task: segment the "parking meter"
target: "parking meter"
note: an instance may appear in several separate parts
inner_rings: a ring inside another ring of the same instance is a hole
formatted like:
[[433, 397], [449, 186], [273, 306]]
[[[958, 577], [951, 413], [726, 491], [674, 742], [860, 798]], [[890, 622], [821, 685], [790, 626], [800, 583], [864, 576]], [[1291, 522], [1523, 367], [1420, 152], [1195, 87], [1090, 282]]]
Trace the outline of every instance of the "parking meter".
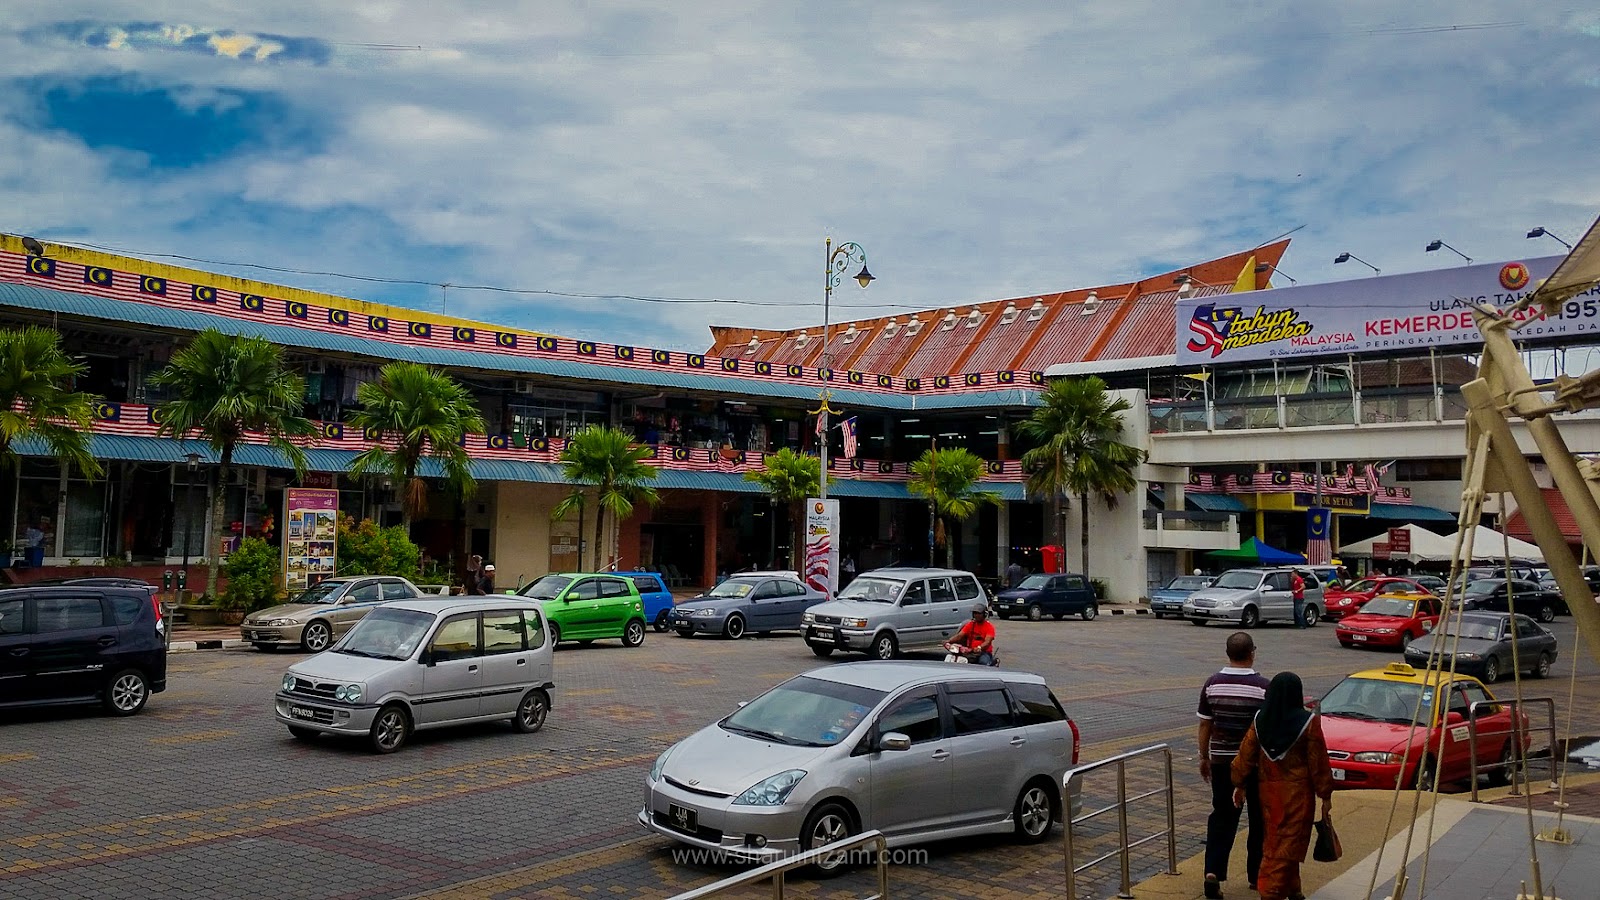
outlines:
[[162, 589], [164, 593], [170, 593], [173, 588], [173, 571], [167, 570], [163, 573], [162, 580]]
[[177, 588], [180, 595], [186, 590], [187, 571], [180, 569], [177, 574]]

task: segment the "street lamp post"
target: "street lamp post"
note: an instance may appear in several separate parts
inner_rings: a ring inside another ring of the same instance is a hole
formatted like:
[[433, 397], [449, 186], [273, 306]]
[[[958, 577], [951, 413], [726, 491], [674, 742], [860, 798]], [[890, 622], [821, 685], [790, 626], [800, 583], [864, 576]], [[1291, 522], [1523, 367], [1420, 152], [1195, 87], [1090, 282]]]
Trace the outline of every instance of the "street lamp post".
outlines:
[[186, 588], [189, 571], [191, 547], [192, 524], [193, 512], [192, 499], [195, 477], [199, 467], [200, 454], [191, 452], [185, 455], [185, 466], [187, 473], [187, 482], [185, 494], [185, 514], [184, 518], [185, 528], [183, 546], [183, 558], [179, 576], [179, 598], [181, 602]]
[[[865, 251], [855, 242], [841, 243], [836, 249], [832, 244], [830, 236], [825, 241], [825, 296], [820, 367], [831, 381], [832, 374], [829, 346], [831, 294], [846, 272], [859, 261], [861, 268], [853, 277], [864, 290], [875, 278], [867, 269]], [[828, 416], [831, 411], [828, 402], [830, 392], [824, 387], [818, 412], [820, 420], [819, 435], [820, 482], [819, 499], [827, 499], [829, 423]]]

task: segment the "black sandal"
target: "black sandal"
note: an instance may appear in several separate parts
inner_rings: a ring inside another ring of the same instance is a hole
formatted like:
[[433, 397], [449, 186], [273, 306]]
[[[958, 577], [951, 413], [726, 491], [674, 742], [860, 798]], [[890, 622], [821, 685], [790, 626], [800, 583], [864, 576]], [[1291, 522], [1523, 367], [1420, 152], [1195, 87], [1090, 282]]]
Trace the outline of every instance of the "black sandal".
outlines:
[[1208, 900], [1222, 900], [1223, 896], [1220, 883], [1217, 877], [1213, 874], [1206, 874], [1204, 881], [1204, 897]]

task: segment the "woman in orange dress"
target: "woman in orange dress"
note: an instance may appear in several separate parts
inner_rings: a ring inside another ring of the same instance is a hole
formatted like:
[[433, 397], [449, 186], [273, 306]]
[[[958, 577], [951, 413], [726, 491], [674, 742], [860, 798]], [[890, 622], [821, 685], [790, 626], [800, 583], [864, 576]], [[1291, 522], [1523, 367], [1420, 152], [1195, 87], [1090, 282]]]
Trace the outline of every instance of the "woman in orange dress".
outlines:
[[[1271, 680], [1263, 704], [1245, 736], [1232, 768], [1234, 783], [1243, 785], [1251, 776], [1257, 777], [1265, 831], [1263, 858], [1256, 886], [1262, 900], [1296, 900], [1304, 897], [1299, 868], [1308, 851], [1313, 833], [1314, 797], [1321, 798], [1323, 819], [1330, 815], [1333, 780], [1327, 749], [1318, 718], [1305, 707], [1302, 683], [1296, 674], [1284, 671]], [[1236, 788], [1233, 802], [1242, 806], [1245, 792]]]

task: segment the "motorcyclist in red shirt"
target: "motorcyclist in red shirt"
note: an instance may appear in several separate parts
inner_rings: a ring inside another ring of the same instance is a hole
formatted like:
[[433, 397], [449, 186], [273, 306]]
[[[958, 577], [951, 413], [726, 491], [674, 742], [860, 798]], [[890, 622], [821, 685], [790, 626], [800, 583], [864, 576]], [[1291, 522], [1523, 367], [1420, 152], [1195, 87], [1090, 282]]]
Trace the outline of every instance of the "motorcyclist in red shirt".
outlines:
[[988, 620], [989, 608], [982, 603], [972, 606], [972, 619], [965, 623], [944, 647], [949, 654], [945, 661], [955, 661], [959, 659], [982, 665], [992, 666], [996, 665], [994, 650], [996, 630]]

